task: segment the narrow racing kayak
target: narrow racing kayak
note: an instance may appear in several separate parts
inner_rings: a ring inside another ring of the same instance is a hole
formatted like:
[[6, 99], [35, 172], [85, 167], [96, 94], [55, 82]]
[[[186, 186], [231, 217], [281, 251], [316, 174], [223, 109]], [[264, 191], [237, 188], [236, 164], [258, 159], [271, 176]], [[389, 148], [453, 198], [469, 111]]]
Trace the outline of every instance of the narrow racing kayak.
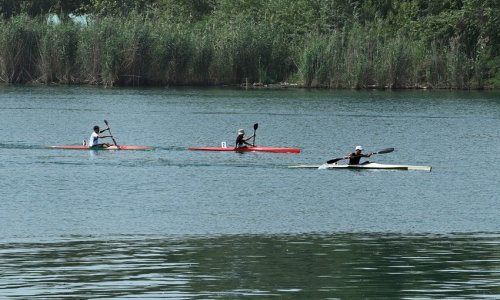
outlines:
[[56, 149], [61, 149], [82, 150], [152, 150], [152, 147], [146, 146], [138, 146], [122, 145], [116, 146], [112, 145], [112, 146], [106, 148], [102, 147], [95, 147], [91, 148], [85, 145], [59, 145], [57, 146], [49, 146], [49, 148]]
[[302, 151], [298, 148], [283, 148], [263, 146], [249, 146], [247, 147], [238, 148], [230, 147], [189, 147], [188, 150], [199, 151], [222, 151], [243, 152], [260, 152], [283, 153], [299, 153]]
[[396, 165], [373, 163], [368, 163], [364, 164], [356, 165], [334, 164], [312, 165], [301, 165], [289, 166], [289, 168], [300, 168], [323, 169], [341, 169], [362, 170], [404, 170], [427, 171], [431, 171], [432, 167], [430, 166], [425, 166], [403, 165]]

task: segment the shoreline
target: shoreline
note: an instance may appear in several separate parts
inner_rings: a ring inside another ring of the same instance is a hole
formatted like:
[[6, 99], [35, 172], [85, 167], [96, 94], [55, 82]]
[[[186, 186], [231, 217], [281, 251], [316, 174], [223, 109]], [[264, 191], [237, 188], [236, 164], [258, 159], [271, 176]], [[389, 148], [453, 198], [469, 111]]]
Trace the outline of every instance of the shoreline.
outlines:
[[367, 91], [371, 90], [384, 91], [399, 91], [422, 90], [447, 91], [498, 91], [500, 88], [496, 88], [492, 86], [484, 86], [480, 88], [463, 88], [441, 87], [435, 87], [422, 85], [403, 87], [394, 87], [373, 85], [362, 87], [331, 87], [323, 85], [311, 86], [307, 86], [301, 83], [295, 82], [266, 83], [268, 84], [256, 82], [252, 83], [230, 84], [176, 84], [156, 85], [152, 84], [136, 85], [108, 85], [84, 83], [59, 83], [55, 82], [46, 84], [46, 83], [35, 82], [19, 83], [12, 83], [0, 82], [0, 87], [12, 86], [16, 86], [20, 87], [24, 86], [33, 87], [38, 87], [42, 86], [49, 87], [61, 86], [88, 87], [102, 88], [106, 89], [113, 88], [177, 88], [227, 88], [250, 89], [270, 89], [274, 90], [285, 89], [308, 90], [331, 90], [346, 91], [350, 90], [357, 91]]

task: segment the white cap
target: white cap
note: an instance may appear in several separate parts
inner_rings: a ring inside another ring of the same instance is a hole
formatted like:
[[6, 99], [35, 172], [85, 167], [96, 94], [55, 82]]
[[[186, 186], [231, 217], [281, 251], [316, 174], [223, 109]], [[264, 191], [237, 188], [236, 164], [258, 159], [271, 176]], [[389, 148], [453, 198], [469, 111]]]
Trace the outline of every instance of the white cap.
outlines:
[[245, 133], [243, 129], [239, 129], [238, 131], [238, 135], [246, 134]]
[[363, 151], [363, 147], [361, 146], [357, 146], [356, 145], [355, 150], [358, 150]]

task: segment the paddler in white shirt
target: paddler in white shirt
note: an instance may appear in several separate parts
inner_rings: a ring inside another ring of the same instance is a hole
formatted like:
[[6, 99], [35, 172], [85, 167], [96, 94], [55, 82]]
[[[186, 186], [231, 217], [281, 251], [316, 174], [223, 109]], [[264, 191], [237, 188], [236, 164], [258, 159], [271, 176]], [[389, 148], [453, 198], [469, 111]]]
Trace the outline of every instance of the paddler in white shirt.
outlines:
[[99, 143], [99, 138], [107, 138], [112, 137], [111, 135], [107, 136], [99, 135], [109, 129], [109, 127], [106, 128], [102, 130], [100, 130], [99, 125], [98, 127], [97, 125], [93, 127], [93, 131], [90, 137], [89, 142], [89, 148], [93, 148], [92, 147], [96, 148], [98, 147], [107, 148], [111, 145], [108, 143]]
[[254, 136], [251, 136], [247, 138], [243, 135], [245, 135], [245, 131], [243, 129], [239, 129], [238, 131], [238, 135], [236, 141], [236, 148], [243, 148], [249, 146], [253, 146], [252, 144], [248, 142]]

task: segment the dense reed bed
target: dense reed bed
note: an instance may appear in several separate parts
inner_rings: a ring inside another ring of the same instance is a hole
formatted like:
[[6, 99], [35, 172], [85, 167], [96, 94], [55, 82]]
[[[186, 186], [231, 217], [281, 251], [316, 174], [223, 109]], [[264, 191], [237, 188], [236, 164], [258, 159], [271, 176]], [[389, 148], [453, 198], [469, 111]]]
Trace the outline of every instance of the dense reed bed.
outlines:
[[318, 24], [309, 24], [306, 18], [301, 24], [289, 24], [274, 15], [261, 17], [260, 12], [254, 10], [253, 14], [247, 13], [231, 17], [218, 15], [187, 22], [158, 13], [129, 13], [125, 15], [101, 15], [90, 18], [86, 24], [79, 24], [67, 19], [60, 23], [48, 22], [48, 15], [40, 16], [15, 15], [0, 22], [0, 83], [87, 84], [109, 86], [180, 85], [237, 85], [245, 83], [270, 83], [291, 82], [306, 87], [344, 88], [422, 88], [477, 89], [495, 86], [497, 65], [490, 57], [498, 57], [478, 46], [471, 50], [458, 34], [438, 39], [419, 36], [407, 28], [391, 26], [383, 19], [375, 19], [369, 22], [345, 21], [335, 27], [322, 26], [329, 21], [321, 16]]
[[0, 24], [0, 82], [25, 83], [29, 82], [94, 84], [107, 86], [120, 85], [196, 85], [237, 84], [245, 81], [254, 82], [278, 82], [287, 78], [295, 71], [291, 62], [293, 56], [282, 36], [271, 29], [253, 24], [237, 24], [229, 30], [225, 29], [209, 29], [201, 31], [193, 31], [188, 28], [177, 27], [167, 23], [156, 22], [138, 15], [133, 15], [125, 19], [116, 17], [103, 17], [87, 26], [78, 25], [70, 22], [54, 25], [40, 19], [31, 19], [25, 16], [16, 16], [9, 21]]
[[479, 55], [470, 59], [453, 39], [449, 44], [442, 45], [432, 44], [428, 48], [422, 40], [412, 40], [402, 33], [391, 36], [384, 35], [380, 28], [353, 27], [350, 31], [312, 37], [301, 52], [301, 60], [299, 66], [300, 77], [306, 86], [313, 86], [335, 88], [436, 88], [459, 89], [477, 89], [485, 87], [484, 78], [485, 71]]

